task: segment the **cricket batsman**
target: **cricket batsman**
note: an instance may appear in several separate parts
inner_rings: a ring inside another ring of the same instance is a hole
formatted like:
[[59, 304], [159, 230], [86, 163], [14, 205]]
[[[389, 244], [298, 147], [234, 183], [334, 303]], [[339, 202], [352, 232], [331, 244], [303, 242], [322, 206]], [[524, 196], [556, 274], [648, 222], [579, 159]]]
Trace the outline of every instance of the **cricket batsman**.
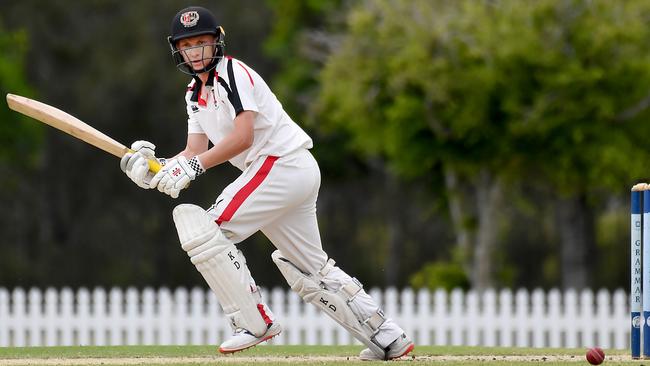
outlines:
[[226, 187], [207, 210], [193, 204], [180, 204], [173, 209], [173, 217], [181, 245], [216, 296], [233, 329], [233, 335], [219, 346], [220, 353], [232, 353], [252, 347], [279, 334], [282, 328], [265, 302], [247, 267], [245, 257], [235, 246], [259, 230], [277, 247], [271, 257], [291, 287], [307, 302], [314, 304], [368, 347], [359, 354], [362, 360], [387, 360], [402, 357], [413, 350], [414, 344], [401, 328], [382, 311], [374, 300], [365, 292], [360, 282], [340, 269], [322, 248], [316, 213], [316, 203], [321, 180], [319, 166], [309, 150], [313, 145], [311, 138], [291, 119], [263, 79], [245, 63], [224, 54], [224, 31], [210, 11], [204, 8], [193, 6], [179, 11], [173, 18], [168, 42], [177, 68], [192, 77], [185, 93], [187, 120], [186, 148], [171, 159], [158, 159], [163, 168], [155, 174], [149, 170], [147, 159], [156, 159], [154, 143], [136, 140], [131, 146], [134, 153], [125, 154], [119, 166], [133, 182], [144, 189], [156, 189], [174, 198], [193, 181], [215, 166], [228, 162], [242, 171], [241, 175]]

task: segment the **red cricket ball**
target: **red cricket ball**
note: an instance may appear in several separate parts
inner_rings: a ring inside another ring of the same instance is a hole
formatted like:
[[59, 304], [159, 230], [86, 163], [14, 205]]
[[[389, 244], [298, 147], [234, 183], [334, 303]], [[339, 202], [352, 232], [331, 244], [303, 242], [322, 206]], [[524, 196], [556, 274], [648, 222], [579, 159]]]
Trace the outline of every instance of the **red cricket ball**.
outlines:
[[604, 351], [600, 348], [599, 347], [589, 348], [586, 354], [586, 358], [589, 363], [593, 365], [599, 365], [604, 361], [605, 357]]

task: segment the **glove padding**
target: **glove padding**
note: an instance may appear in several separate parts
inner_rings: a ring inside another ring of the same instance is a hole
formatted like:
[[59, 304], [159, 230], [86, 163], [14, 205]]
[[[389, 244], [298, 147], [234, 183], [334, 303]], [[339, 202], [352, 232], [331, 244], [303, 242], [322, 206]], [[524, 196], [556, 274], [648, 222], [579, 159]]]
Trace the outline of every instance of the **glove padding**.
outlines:
[[173, 198], [177, 198], [180, 191], [188, 186], [191, 181], [195, 179], [197, 174], [193, 168], [188, 164], [188, 160], [182, 155], [172, 159], [168, 160], [166, 164], [158, 173], [154, 175], [149, 184], [151, 188], [157, 188], [159, 191], [169, 195]]
[[120, 162], [120, 167], [133, 182], [140, 187], [146, 189], [155, 187], [149, 184], [154, 175], [149, 169], [148, 159], [158, 160], [155, 156], [155, 146], [153, 143], [146, 141], [140, 140], [135, 142], [130, 146], [134, 153], [129, 152], [123, 156]]

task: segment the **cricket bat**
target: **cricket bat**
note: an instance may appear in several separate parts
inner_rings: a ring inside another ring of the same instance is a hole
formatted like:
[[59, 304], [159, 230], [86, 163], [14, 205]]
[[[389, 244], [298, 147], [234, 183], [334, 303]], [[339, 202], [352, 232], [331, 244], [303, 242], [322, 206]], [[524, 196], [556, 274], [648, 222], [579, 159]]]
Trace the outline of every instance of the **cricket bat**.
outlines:
[[[52, 106], [22, 96], [11, 94], [7, 94], [6, 98], [9, 108], [24, 115], [28, 116], [53, 127], [72, 136], [98, 148], [115, 156], [121, 158], [128, 152], [134, 152], [132, 150], [73, 116]], [[151, 171], [158, 172], [161, 167], [159, 163], [153, 159], [149, 159], [149, 167]]]

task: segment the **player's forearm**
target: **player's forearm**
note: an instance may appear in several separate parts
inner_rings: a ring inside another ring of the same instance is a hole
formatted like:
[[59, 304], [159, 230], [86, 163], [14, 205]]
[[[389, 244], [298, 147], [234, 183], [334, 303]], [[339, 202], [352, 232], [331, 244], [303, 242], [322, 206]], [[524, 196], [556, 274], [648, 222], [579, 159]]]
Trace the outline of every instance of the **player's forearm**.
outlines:
[[188, 160], [195, 156], [202, 154], [208, 150], [208, 137], [204, 134], [190, 133], [187, 138], [187, 142], [185, 148], [180, 152], [173, 157], [183, 156], [188, 159]]
[[189, 159], [202, 153], [202, 151], [195, 151], [186, 148], [173, 157], [183, 156], [188, 159]]
[[252, 145], [252, 141], [244, 136], [234, 133], [227, 136], [216, 145], [198, 156], [201, 163], [206, 170], [229, 160], [246, 150]]
[[205, 170], [225, 162], [231, 159], [251, 147], [254, 141], [254, 121], [256, 113], [252, 111], [244, 111], [237, 116], [234, 121], [234, 129], [220, 141], [210, 149], [197, 156]]

